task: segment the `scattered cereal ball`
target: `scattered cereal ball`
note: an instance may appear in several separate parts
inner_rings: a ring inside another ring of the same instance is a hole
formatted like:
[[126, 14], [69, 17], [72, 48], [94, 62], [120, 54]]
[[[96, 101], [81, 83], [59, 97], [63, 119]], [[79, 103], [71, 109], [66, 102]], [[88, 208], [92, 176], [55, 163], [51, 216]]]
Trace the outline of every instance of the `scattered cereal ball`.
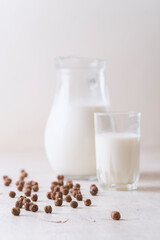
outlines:
[[23, 196], [20, 196], [18, 199], [18, 201], [22, 201], [23, 203], [23, 199], [27, 197]]
[[31, 190], [30, 189], [26, 189], [24, 193], [26, 196], [30, 196], [31, 194]]
[[20, 183], [17, 187], [18, 192], [19, 191], [22, 191], [23, 189], [23, 187]]
[[44, 211], [47, 213], [52, 213], [52, 207], [49, 205], [44, 207]]
[[80, 184], [76, 183], [74, 186], [74, 188], [80, 189]]
[[54, 200], [56, 199], [56, 192], [52, 192], [51, 195], [51, 199]]
[[56, 206], [61, 206], [63, 202], [62, 199], [63, 198], [56, 198], [55, 203], [54, 201], [55, 205]]
[[90, 206], [91, 204], [91, 200], [90, 199], [86, 199], [84, 202], [85, 207], [86, 206]]
[[117, 211], [112, 211], [111, 214], [111, 218], [114, 220], [120, 220], [121, 216], [119, 212]]
[[66, 184], [69, 188], [70, 190], [73, 186], [73, 182], [70, 180], [66, 182]]
[[10, 191], [9, 194], [10, 197], [13, 198], [17, 195], [16, 194], [14, 191]]
[[23, 198], [23, 205], [26, 203], [30, 203], [32, 201], [28, 198]]
[[37, 185], [33, 185], [32, 189], [33, 189], [34, 192], [38, 192], [39, 190], [39, 186]]
[[30, 204], [30, 206], [29, 210], [33, 212], [37, 212], [38, 210], [38, 205], [34, 204]]
[[91, 195], [94, 195], [92, 196], [97, 195], [98, 191], [98, 188], [96, 187], [92, 187], [90, 191]]
[[83, 199], [83, 198], [82, 194], [78, 194], [77, 193], [76, 198], [78, 201], [82, 201]]
[[22, 208], [23, 204], [23, 202], [21, 201], [16, 201], [15, 203], [15, 207], [18, 208]]
[[59, 186], [63, 186], [64, 184], [63, 180], [58, 180], [58, 184]]
[[57, 178], [59, 180], [63, 180], [64, 178], [64, 176], [62, 175], [58, 175]]
[[7, 178], [6, 178], [4, 182], [4, 183], [5, 186], [9, 186], [11, 184], [12, 180], [13, 179]]
[[31, 203], [30, 202], [26, 202], [24, 205], [24, 209], [27, 211], [30, 211], [30, 207]]
[[51, 192], [47, 192], [46, 196], [48, 199], [52, 199], [51, 194]]
[[37, 201], [38, 199], [38, 195], [36, 194], [32, 194], [31, 197], [32, 202], [33, 201]]
[[56, 192], [55, 194], [55, 198], [63, 198], [63, 196], [62, 192]]
[[67, 202], [71, 202], [72, 200], [71, 196], [70, 195], [66, 195], [65, 200]]
[[20, 208], [16, 207], [14, 209], [13, 207], [11, 213], [15, 216], [19, 216], [20, 212]]
[[64, 188], [61, 190], [63, 195], [67, 195], [68, 193], [69, 192], [67, 188]]
[[78, 207], [78, 203], [75, 201], [71, 201], [70, 206], [73, 208], [77, 208]]

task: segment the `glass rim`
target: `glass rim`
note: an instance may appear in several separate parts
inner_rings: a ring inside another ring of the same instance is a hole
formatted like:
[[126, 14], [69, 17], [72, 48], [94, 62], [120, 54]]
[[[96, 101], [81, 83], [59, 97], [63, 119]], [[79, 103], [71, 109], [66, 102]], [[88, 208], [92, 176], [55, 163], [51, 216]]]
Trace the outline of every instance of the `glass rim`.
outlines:
[[112, 116], [110, 115], [117, 116], [134, 116], [141, 117], [141, 112], [129, 111], [112, 111], [108, 112], [94, 112], [94, 116]]
[[60, 56], [55, 58], [54, 57], [55, 62], [55, 66], [56, 68], [61, 70], [74, 69], [105, 69], [106, 67], [106, 60], [104, 59], [93, 58], [87, 57], [69, 56], [64, 57]]

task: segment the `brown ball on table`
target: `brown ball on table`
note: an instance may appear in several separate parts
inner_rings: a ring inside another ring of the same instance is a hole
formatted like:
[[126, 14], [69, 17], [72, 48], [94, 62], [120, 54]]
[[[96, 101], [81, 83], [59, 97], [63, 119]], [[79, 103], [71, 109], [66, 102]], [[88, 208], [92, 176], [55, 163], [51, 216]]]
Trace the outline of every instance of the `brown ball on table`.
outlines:
[[64, 175], [58, 175], [57, 178], [59, 180], [64, 180]]
[[30, 196], [31, 195], [31, 191], [28, 187], [28, 189], [26, 189], [24, 193], [26, 196]]
[[17, 207], [14, 208], [13, 207], [11, 213], [15, 216], [19, 216], [20, 212], [20, 209]]
[[56, 199], [56, 192], [51, 192], [51, 199], [54, 200]]
[[46, 196], [48, 199], [52, 199], [51, 194], [51, 192], [47, 192]]
[[19, 191], [22, 191], [23, 189], [23, 187], [20, 183], [17, 187], [18, 192]]
[[58, 180], [58, 184], [59, 186], [63, 186], [64, 184], [63, 180]]
[[56, 192], [55, 194], [55, 198], [63, 198], [63, 196], [62, 192]]
[[70, 195], [66, 195], [65, 200], [67, 202], [71, 202], [72, 200], [71, 196]]
[[112, 211], [111, 214], [111, 218], [114, 220], [120, 220], [121, 216], [119, 212], [117, 211]]
[[12, 181], [13, 180], [7, 177], [4, 182], [5, 187], [6, 186], [9, 186], [11, 183]]
[[85, 207], [86, 206], [90, 206], [91, 204], [91, 200], [90, 199], [86, 199], [84, 202]]
[[38, 210], [38, 205], [34, 204], [30, 204], [29, 210], [33, 212], [37, 212]]
[[47, 213], [52, 213], [52, 207], [49, 205], [44, 207], [44, 211]]
[[38, 195], [36, 194], [32, 194], [31, 197], [32, 202], [33, 201], [37, 201], [38, 199]]
[[32, 201], [28, 198], [24, 198], [23, 201], [23, 205], [26, 203], [30, 203]]
[[18, 201], [22, 201], [23, 203], [23, 199], [27, 197], [23, 196], [20, 196], [18, 199]]
[[13, 198], [17, 195], [16, 194], [14, 191], [10, 191], [9, 194], [10, 197]]
[[56, 198], [55, 202], [54, 200], [55, 206], [61, 206], [63, 202], [62, 199], [63, 198]]
[[90, 191], [91, 195], [94, 195], [92, 196], [97, 195], [98, 191], [98, 188], [96, 187], [92, 187]]
[[70, 190], [73, 186], [73, 182], [70, 180], [69, 179], [66, 183], [66, 184], [69, 188]]
[[83, 198], [82, 194], [78, 194], [77, 193], [76, 198], [78, 201], [82, 201], [83, 199]]
[[65, 187], [62, 191], [63, 195], [67, 195], [69, 193], [68, 189], [65, 189]]
[[78, 203], [75, 201], [71, 201], [70, 206], [73, 208], [77, 208], [78, 207]]
[[74, 188], [80, 189], [80, 184], [76, 183], [74, 186]]
[[24, 205], [24, 209], [27, 211], [30, 211], [30, 207], [31, 203], [30, 202], [26, 202]]
[[15, 203], [15, 207], [22, 208], [23, 204], [22, 201], [16, 201]]
[[32, 189], [33, 189], [34, 192], [38, 192], [39, 190], [39, 186], [37, 185], [33, 185]]

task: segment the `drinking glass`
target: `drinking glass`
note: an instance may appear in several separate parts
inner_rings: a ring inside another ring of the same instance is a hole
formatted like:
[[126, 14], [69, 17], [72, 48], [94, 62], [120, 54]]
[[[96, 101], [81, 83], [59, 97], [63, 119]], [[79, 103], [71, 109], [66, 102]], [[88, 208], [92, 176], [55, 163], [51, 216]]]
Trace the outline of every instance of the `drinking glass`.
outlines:
[[137, 184], [139, 179], [139, 173], [140, 151], [140, 127], [141, 113], [131, 112], [122, 113], [118, 112], [110, 112], [106, 113], [94, 113], [95, 135], [96, 159], [97, 178], [100, 184], [104, 189], [127, 190], [132, 190], [137, 188]]

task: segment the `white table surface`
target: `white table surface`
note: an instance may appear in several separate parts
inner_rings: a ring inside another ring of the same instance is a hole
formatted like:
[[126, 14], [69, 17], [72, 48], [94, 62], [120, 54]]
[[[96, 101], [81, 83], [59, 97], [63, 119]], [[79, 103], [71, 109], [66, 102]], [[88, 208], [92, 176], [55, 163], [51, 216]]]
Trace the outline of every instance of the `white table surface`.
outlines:
[[[8, 153], [0, 154], [0, 164], [1, 162], [0, 175], [1, 179], [0, 184], [0, 240], [7, 240], [14, 239], [18, 240], [43, 239], [47, 240], [52, 239], [78, 240], [81, 239], [96, 239], [101, 240], [105, 239], [142, 240], [160, 239], [160, 149], [147, 149], [141, 153], [141, 176], [138, 190], [129, 192], [125, 191], [106, 191], [100, 190], [98, 196], [90, 196], [89, 191], [89, 185], [94, 182], [79, 181], [82, 187], [82, 192], [85, 197], [91, 198], [93, 204], [89, 207], [84, 206], [83, 202], [79, 202], [79, 206], [76, 210], [71, 208], [68, 203], [64, 203], [62, 207], [55, 207], [53, 200], [46, 199], [46, 192], [49, 190], [50, 184], [55, 178], [47, 161], [44, 153]], [[39, 182], [40, 187], [38, 204], [40, 210], [36, 213], [28, 212], [22, 209], [20, 217], [16, 217], [11, 214], [11, 210], [17, 198], [12, 199], [8, 197], [9, 190], [16, 190], [17, 196], [22, 194], [17, 191], [14, 183], [19, 175], [19, 170], [25, 168], [29, 174], [28, 180], [35, 180]], [[109, 217], [112, 210], [119, 210], [123, 219], [119, 221], [114, 221]], [[2, 175], [9, 175], [13, 180], [13, 184], [8, 187], [3, 186]], [[43, 208], [50, 203], [53, 208], [53, 214], [45, 214]]]

